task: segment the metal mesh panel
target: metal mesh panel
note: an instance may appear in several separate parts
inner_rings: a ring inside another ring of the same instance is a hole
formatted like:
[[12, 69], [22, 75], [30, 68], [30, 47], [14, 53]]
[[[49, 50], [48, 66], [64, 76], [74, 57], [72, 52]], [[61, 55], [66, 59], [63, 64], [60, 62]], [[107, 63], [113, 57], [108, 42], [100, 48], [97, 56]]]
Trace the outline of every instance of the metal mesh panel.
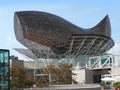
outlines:
[[110, 49], [114, 44], [113, 40], [111, 38], [111, 30], [109, 18], [107, 15], [99, 24], [92, 28], [88, 29], [83, 29], [77, 26], [58, 16], [44, 12], [28, 11], [23, 11], [21, 12], [16, 12], [15, 15], [15, 32], [17, 40], [27, 47], [31, 50], [38, 53], [40, 52], [38, 48], [41, 46], [44, 46], [51, 52], [57, 55], [72, 55], [76, 57], [80, 55], [97, 55], [102, 53]]

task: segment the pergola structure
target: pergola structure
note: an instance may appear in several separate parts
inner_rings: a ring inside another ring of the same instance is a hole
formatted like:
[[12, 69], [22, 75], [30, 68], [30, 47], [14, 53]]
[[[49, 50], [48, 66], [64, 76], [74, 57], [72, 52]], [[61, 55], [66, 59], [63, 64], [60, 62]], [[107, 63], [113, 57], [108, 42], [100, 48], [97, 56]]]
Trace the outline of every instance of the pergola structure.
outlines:
[[113, 40], [111, 38], [111, 28], [109, 19], [108, 15], [98, 24], [94, 27], [89, 29], [84, 29], [77, 26], [60, 17], [49, 13], [36, 11], [22, 11], [18, 12], [15, 12], [14, 19], [14, 25], [15, 33], [17, 40], [23, 44], [25, 46], [38, 58], [60, 58], [58, 57], [67, 58], [65, 57], [73, 58], [77, 57], [80, 55], [91, 55], [91, 56], [95, 55], [99, 55], [104, 52], [108, 51], [114, 44]]

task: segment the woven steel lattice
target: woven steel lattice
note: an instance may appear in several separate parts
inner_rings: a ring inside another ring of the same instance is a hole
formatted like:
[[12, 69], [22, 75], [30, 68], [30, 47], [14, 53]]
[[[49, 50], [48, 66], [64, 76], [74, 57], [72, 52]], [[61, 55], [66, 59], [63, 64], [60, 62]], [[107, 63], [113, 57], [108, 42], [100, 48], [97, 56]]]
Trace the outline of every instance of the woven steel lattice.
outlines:
[[76, 57], [80, 55], [98, 55], [109, 50], [114, 44], [113, 40], [111, 38], [111, 28], [109, 18], [107, 15], [99, 24], [92, 28], [88, 29], [84, 29], [77, 26], [58, 16], [48, 13], [44, 12], [32, 11], [22, 11], [20, 12], [15, 12], [14, 19], [15, 34], [18, 41], [20, 42], [33, 52], [37, 57], [39, 57], [41, 53], [41, 50], [45, 51], [45, 50], [50, 52], [49, 54], [51, 53], [57, 55], [64, 55]]

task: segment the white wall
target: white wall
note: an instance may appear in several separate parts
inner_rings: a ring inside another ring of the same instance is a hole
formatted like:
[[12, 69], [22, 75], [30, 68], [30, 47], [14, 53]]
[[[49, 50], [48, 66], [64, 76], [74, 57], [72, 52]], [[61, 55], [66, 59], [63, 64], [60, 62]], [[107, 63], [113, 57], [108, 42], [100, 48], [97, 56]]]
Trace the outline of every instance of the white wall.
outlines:
[[74, 79], [79, 83], [84, 83], [85, 81], [85, 70], [73, 70], [72, 72], [76, 74], [76, 75], [73, 76]]

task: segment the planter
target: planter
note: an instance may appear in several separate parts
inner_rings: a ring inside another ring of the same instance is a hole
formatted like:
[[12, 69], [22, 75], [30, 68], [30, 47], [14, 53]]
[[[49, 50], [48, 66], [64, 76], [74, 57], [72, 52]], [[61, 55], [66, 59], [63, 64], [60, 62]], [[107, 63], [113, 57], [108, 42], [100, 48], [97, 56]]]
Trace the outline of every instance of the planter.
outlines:
[[101, 90], [105, 90], [105, 87], [101, 87]]
[[120, 88], [114, 88], [114, 90], [120, 90]]
[[119, 90], [116, 88], [114, 88], [114, 90]]

